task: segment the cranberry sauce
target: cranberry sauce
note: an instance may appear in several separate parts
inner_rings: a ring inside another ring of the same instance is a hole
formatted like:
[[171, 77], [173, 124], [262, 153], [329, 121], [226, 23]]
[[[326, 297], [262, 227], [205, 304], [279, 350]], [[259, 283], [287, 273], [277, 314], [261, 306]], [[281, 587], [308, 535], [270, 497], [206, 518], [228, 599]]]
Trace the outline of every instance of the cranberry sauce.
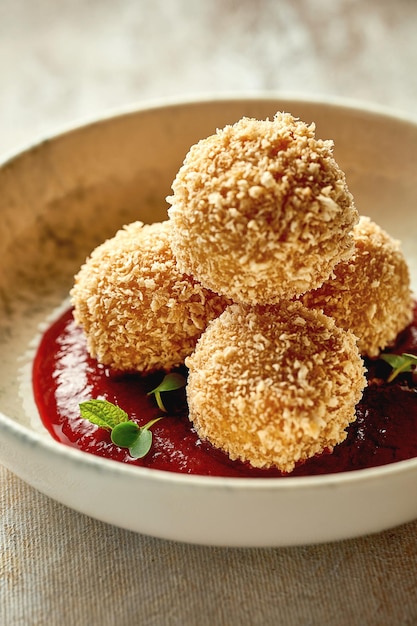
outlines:
[[[72, 311], [68, 310], [44, 333], [35, 358], [33, 372], [33, 382], [35, 398], [42, 421], [56, 440], [87, 452], [135, 465], [181, 473], [241, 477], [270, 477], [312, 475], [340, 472], [377, 466], [417, 456], [417, 387], [410, 374], [405, 374], [390, 384], [385, 382], [390, 370], [389, 366], [381, 360], [366, 361], [369, 383], [357, 408], [357, 420], [349, 426], [347, 439], [330, 453], [323, 453], [301, 464], [288, 476], [276, 470], [262, 470], [253, 468], [248, 464], [230, 460], [227, 456], [207, 443], [200, 441], [188, 418], [184, 389], [164, 394], [164, 402], [168, 403], [166, 417], [152, 426], [153, 438], [152, 449], [145, 458], [137, 460], [131, 458], [127, 449], [120, 448], [111, 443], [109, 432], [80, 418], [79, 403], [94, 398], [105, 399], [118, 405], [126, 411], [130, 418], [142, 425], [161, 415], [153, 397], [146, 394], [162, 381], [164, 372], [145, 376], [114, 372], [99, 364], [88, 355], [84, 334], [73, 322]], [[398, 338], [392, 352], [417, 354], [417, 304], [413, 322]]]

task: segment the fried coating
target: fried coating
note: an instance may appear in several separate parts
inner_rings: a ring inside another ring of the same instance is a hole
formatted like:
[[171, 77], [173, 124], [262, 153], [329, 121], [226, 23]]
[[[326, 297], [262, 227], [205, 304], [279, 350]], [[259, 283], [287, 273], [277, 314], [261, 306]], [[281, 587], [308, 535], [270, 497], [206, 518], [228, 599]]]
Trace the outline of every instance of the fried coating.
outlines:
[[332, 156], [333, 142], [316, 139], [314, 123], [309, 126], [286, 113], [277, 113], [273, 121], [245, 118], [200, 141], [190, 149], [172, 185], [173, 193], [167, 200], [172, 206], [167, 210], [172, 224], [172, 247], [181, 271], [191, 274], [205, 286], [240, 303], [255, 304], [277, 303], [283, 298], [291, 298], [317, 287], [330, 276], [335, 264], [351, 254], [353, 243], [351, 231], [358, 217], [344, 174]]
[[411, 322], [413, 313], [413, 303], [408, 266], [401, 251], [399, 242], [393, 239], [368, 217], [362, 216], [354, 231], [355, 250], [350, 259], [341, 262], [335, 267], [333, 277], [324, 283], [319, 289], [305, 294], [301, 299], [306, 306], [319, 308], [326, 314], [334, 318], [339, 327], [351, 330], [358, 338], [358, 345], [362, 356], [376, 357], [385, 348], [394, 342], [398, 334]]
[[233, 304], [218, 318], [210, 323], [198, 342], [195, 351], [186, 361], [189, 371], [187, 391], [190, 415], [199, 435], [227, 453], [232, 460], [248, 461], [256, 468], [276, 467], [285, 472], [291, 472], [297, 462], [332, 448], [346, 438], [345, 428], [355, 419], [355, 405], [359, 400], [366, 383], [363, 364], [358, 351], [354, 335], [337, 327], [334, 320], [315, 310], [304, 307], [301, 302], [295, 301], [273, 306], [250, 306]]
[[71, 294], [75, 319], [83, 328], [86, 335], [90, 354], [100, 362], [117, 370], [136, 370], [145, 373], [158, 369], [168, 370], [182, 363], [194, 348], [197, 340], [209, 321], [223, 311], [227, 303], [224, 299], [204, 288], [191, 277], [183, 274], [178, 270], [169, 242], [170, 222], [147, 225], [136, 222], [125, 227], [114, 236], [95, 249], [77, 274]]

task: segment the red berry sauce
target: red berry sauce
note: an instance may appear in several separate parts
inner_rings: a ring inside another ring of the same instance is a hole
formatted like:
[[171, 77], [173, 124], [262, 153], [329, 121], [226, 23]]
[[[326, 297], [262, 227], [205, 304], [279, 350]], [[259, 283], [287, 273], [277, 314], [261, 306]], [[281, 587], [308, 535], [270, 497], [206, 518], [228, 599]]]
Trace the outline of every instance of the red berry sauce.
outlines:
[[[127, 449], [120, 448], [111, 443], [109, 432], [80, 418], [79, 403], [94, 398], [105, 399], [120, 406], [141, 426], [161, 414], [153, 397], [146, 394], [162, 381], [164, 373], [158, 373], [147, 376], [114, 372], [89, 357], [83, 332], [73, 321], [72, 310], [67, 310], [43, 335], [34, 361], [33, 380], [35, 399], [43, 423], [56, 440], [90, 453], [134, 465], [181, 473], [235, 477], [289, 477], [332, 473], [379, 466], [417, 456], [417, 386], [412, 374], [405, 374], [390, 384], [385, 382], [391, 368], [381, 360], [366, 361], [369, 383], [356, 409], [357, 419], [348, 429], [347, 439], [334, 448], [333, 454], [326, 452], [298, 465], [291, 474], [283, 474], [275, 469], [264, 470], [253, 468], [249, 464], [230, 460], [225, 454], [199, 439], [188, 418], [184, 389], [164, 394], [164, 402], [168, 409], [167, 416], [152, 427], [153, 437], [152, 449], [145, 458], [137, 460], [131, 458]], [[417, 354], [417, 303], [413, 323], [399, 335], [392, 352]]]

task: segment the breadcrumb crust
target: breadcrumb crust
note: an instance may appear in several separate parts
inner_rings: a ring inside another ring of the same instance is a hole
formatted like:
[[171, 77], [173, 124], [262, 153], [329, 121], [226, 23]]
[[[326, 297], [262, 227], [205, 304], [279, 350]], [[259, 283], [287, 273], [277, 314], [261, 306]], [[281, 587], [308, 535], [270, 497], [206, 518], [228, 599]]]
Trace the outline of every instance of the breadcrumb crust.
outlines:
[[227, 303], [225, 299], [204, 288], [191, 277], [183, 274], [178, 270], [169, 242], [170, 222], [147, 225], [137, 222], [127, 225], [113, 237], [96, 248], [77, 274], [71, 294], [75, 320], [82, 326], [87, 338], [89, 353], [101, 363], [118, 370], [136, 370], [145, 373], [158, 369], [168, 370], [183, 363], [186, 356], [191, 353], [198, 338], [210, 320], [218, 316], [224, 309]]
[[334, 318], [339, 326], [352, 331], [358, 338], [358, 345], [361, 353], [366, 356], [375, 357], [385, 348], [394, 342], [398, 334], [411, 322], [413, 313], [413, 303], [408, 266], [401, 251], [399, 242], [392, 238], [368, 217], [362, 216], [353, 231], [355, 246], [354, 254], [347, 260], [343, 261], [336, 266], [332, 277], [316, 290], [305, 294], [301, 299], [306, 306], [319, 308], [326, 314]]
[[307, 125], [287, 113], [277, 113], [272, 121], [244, 118], [192, 146], [172, 185], [173, 195], [167, 198], [171, 206], [168, 212], [172, 225], [172, 247], [181, 271], [191, 274], [205, 286], [238, 302], [253, 304], [275, 303], [317, 287], [330, 276], [335, 264], [351, 254], [353, 242], [350, 230], [359, 219], [344, 174], [332, 156], [333, 142], [315, 139], [315, 124]]
[[251, 307], [233, 304], [218, 318], [211, 322], [199, 340], [193, 354], [186, 359], [189, 375], [187, 389], [190, 417], [199, 435], [227, 453], [232, 460], [238, 459], [249, 462], [255, 467], [277, 467], [285, 472], [291, 472], [296, 462], [313, 456], [343, 441], [346, 436], [345, 428], [355, 419], [355, 405], [360, 398], [366, 383], [363, 362], [359, 355], [354, 335], [337, 327], [334, 320], [315, 310], [304, 307], [301, 302], [284, 302], [280, 305]]

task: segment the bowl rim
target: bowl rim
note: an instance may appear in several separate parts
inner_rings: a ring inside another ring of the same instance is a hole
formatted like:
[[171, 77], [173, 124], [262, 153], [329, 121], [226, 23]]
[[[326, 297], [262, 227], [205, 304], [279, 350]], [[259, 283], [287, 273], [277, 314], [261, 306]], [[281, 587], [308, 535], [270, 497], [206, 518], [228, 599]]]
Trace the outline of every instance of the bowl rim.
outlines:
[[383, 476], [404, 473], [417, 469], [417, 457], [380, 466], [321, 475], [277, 477], [228, 477], [181, 473], [138, 466], [95, 455], [57, 441], [48, 434], [42, 434], [18, 423], [13, 419], [0, 412], [0, 432], [4, 429], [13, 437], [18, 437], [23, 443], [44, 451], [55, 456], [64, 457], [75, 462], [78, 466], [82, 465], [96, 471], [120, 474], [126, 477], [150, 479], [159, 482], [167, 482], [186, 485], [231, 489], [229, 487], [260, 490], [260, 488], [277, 490], [313, 488], [324, 488], [329, 486], [350, 484], [383, 477]]
[[41, 146], [43, 143], [57, 139], [65, 135], [82, 130], [85, 126], [91, 126], [109, 121], [114, 118], [132, 115], [143, 112], [168, 108], [178, 108], [184, 106], [237, 101], [284, 101], [308, 105], [327, 106], [336, 109], [345, 109], [368, 114], [372, 116], [387, 117], [406, 124], [417, 125], [417, 113], [413, 116], [412, 112], [363, 99], [329, 94], [325, 96], [314, 93], [291, 91], [267, 90], [256, 90], [242, 91], [230, 91], [191, 93], [182, 96], [178, 95], [150, 98], [145, 100], [133, 101], [121, 106], [108, 107], [99, 112], [78, 117], [64, 123], [59, 123], [48, 132], [35, 135], [30, 141], [22, 143], [4, 153], [0, 153], [0, 168], [4, 167], [8, 162], [20, 157], [24, 153]]
[[[55, 456], [64, 456], [69, 460], [97, 471], [114, 473], [134, 479], [146, 478], [157, 482], [167, 482], [185, 485], [228, 489], [284, 490], [291, 489], [318, 488], [355, 483], [417, 470], [417, 457], [380, 466], [334, 473], [307, 476], [269, 477], [229, 477], [188, 474], [131, 465], [85, 452], [54, 440], [51, 435], [42, 434], [17, 422], [12, 418], [0, 411], [0, 429], [28, 444]], [[411, 125], [417, 128], [417, 118], [403, 111], [352, 98], [310, 95], [290, 92], [270, 91], [258, 91], [242, 92], [238, 91], [162, 98], [144, 101], [110, 109], [97, 116], [76, 120], [39, 139], [33, 141], [7, 155], [0, 155], [0, 169], [9, 163], [47, 142], [54, 141], [74, 132], [79, 132], [88, 127], [108, 122], [113, 119], [163, 109], [187, 106], [229, 103], [241, 101], [253, 102], [262, 101], [292, 102], [296, 105], [312, 105], [376, 116]]]

